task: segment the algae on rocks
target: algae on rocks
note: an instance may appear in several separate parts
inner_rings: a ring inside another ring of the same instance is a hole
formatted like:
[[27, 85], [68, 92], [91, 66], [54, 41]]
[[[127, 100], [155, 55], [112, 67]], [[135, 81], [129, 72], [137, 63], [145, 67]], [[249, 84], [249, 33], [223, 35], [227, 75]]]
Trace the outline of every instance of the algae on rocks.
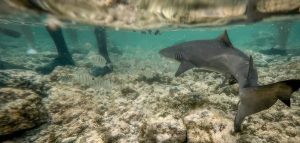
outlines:
[[12, 88], [0, 88], [0, 136], [8, 135], [20, 131], [32, 128], [42, 124], [43, 123], [47, 122], [48, 118], [48, 114], [46, 109], [42, 103], [41, 98], [35, 93], [29, 90], [20, 89]]

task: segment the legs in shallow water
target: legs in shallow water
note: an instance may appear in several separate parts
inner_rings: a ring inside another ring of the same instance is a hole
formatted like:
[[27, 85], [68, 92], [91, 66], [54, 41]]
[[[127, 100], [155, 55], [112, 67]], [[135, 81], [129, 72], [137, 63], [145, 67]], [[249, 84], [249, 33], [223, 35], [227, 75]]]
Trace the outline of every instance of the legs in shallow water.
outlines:
[[292, 21], [282, 21], [284, 22], [280, 22], [277, 24], [278, 34], [278, 44], [279, 48], [285, 50], [287, 45], [288, 40], [290, 31], [291, 29], [291, 27], [293, 23]]
[[106, 61], [106, 65], [103, 67], [95, 67], [91, 69], [91, 75], [96, 76], [103, 76], [107, 74], [112, 72], [113, 70], [112, 62], [111, 61], [108, 54], [107, 47], [107, 41], [106, 32], [104, 28], [96, 27], [94, 31], [96, 38], [98, 48], [99, 52], [100, 55], [103, 56]]
[[291, 30], [292, 24], [293, 26], [293, 21], [289, 20], [285, 21], [283, 21], [276, 23], [276, 27], [278, 32], [277, 35], [277, 40], [276, 38], [277, 43], [276, 44], [273, 48], [265, 50], [261, 50], [261, 53], [268, 55], [288, 55], [287, 50], [286, 48], [289, 37], [289, 35]]
[[75, 64], [69, 51], [68, 50], [66, 43], [63, 36], [62, 31], [60, 28], [54, 30], [49, 28], [50, 27], [46, 27], [47, 30], [50, 36], [54, 42], [57, 49], [58, 55], [51, 63], [43, 67], [37, 68], [37, 71], [43, 74], [48, 74], [52, 72], [56, 66], [74, 65], [76, 65]]
[[[48, 74], [52, 72], [56, 66], [74, 65], [74, 62], [70, 53], [68, 49], [62, 33], [62, 30], [59, 28], [54, 30], [47, 27], [47, 30], [51, 37], [54, 42], [57, 49], [58, 55], [51, 63], [43, 67], [37, 68], [37, 71], [43, 74]], [[106, 65], [103, 67], [95, 67], [91, 69], [91, 75], [96, 76], [103, 76], [107, 74], [112, 72], [113, 70], [112, 64], [108, 54], [107, 48], [106, 33], [105, 29], [103, 28], [95, 28], [94, 32], [96, 37], [98, 48], [100, 55], [103, 56], [106, 61]]]

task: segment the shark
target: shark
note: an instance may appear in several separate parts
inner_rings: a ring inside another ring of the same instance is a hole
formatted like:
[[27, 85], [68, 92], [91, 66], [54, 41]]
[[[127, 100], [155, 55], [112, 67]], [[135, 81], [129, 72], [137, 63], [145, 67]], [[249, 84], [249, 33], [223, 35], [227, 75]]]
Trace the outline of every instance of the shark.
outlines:
[[163, 49], [158, 52], [164, 57], [173, 59], [181, 63], [175, 74], [176, 77], [193, 68], [199, 68], [228, 75], [234, 78], [237, 82], [239, 86], [239, 96], [240, 100], [238, 104], [238, 110], [234, 120], [234, 132], [240, 132], [242, 123], [246, 117], [267, 109], [274, 105], [279, 99], [290, 108], [290, 98], [292, 94], [300, 88], [300, 80], [296, 79], [287, 80], [265, 85], [258, 85], [258, 74], [257, 69], [254, 64], [252, 56], [248, 56], [240, 50], [234, 47], [228, 36], [227, 30], [225, 30], [223, 34], [215, 39], [205, 40], [195, 40], [177, 44]]
[[[239, 87], [239, 94], [240, 100], [238, 104], [238, 110], [234, 120], [234, 131], [236, 132], [240, 132], [241, 130], [241, 125], [243, 121], [244, 121], [246, 117], [264, 110], [268, 109], [274, 105], [278, 100], [282, 101], [286, 106], [291, 107], [291, 103], [290, 99], [293, 93], [299, 90], [300, 86], [300, 80], [298, 79], [291, 79], [289, 80], [281, 81], [265, 85], [255, 85], [247, 84], [243, 87]], [[252, 70], [256, 70], [253, 67], [253, 60], [252, 56], [250, 56], [249, 65], [248, 71], [249, 69], [247, 80], [251, 80], [251, 76]]]
[[250, 57], [238, 49], [234, 47], [228, 36], [227, 30], [225, 30], [223, 34], [216, 39], [206, 40], [198, 40], [185, 42], [177, 44], [167, 48], [165, 48], [159, 51], [159, 54], [163, 56], [171, 59], [175, 59], [176, 61], [180, 62], [180, 66], [175, 74], [176, 77], [189, 70], [195, 67], [224, 74], [228, 77], [234, 78], [240, 86], [245, 86], [243, 85], [249, 84], [253, 86], [257, 85], [258, 80], [258, 76], [257, 71], [255, 67], [251, 71], [251, 79], [247, 79], [248, 73], [249, 61]]

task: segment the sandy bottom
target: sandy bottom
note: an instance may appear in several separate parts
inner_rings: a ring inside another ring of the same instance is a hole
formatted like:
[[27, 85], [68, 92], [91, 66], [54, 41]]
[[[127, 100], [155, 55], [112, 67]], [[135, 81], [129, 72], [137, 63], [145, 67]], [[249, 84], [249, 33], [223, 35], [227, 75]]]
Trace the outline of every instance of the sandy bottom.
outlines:
[[[74, 53], [73, 57], [77, 65], [73, 67], [57, 67], [50, 75], [40, 75], [34, 71], [14, 70], [4, 70], [0, 71], [14, 76], [10, 77], [26, 80], [48, 87], [44, 92], [48, 96], [43, 98], [43, 102], [49, 113], [50, 118], [48, 122], [34, 129], [27, 131], [20, 135], [7, 141], [16, 142], [34, 142], [41, 143], [48, 142], [79, 143], [92, 142], [96, 143], [107, 142], [120, 142], [124, 143], [145, 142], [204, 142], [239, 142], [264, 143], [275, 142], [282, 143], [286, 142], [295, 143], [300, 141], [300, 92], [293, 93], [291, 109], [279, 101], [270, 109], [248, 117], [243, 124], [243, 131], [237, 134], [233, 132], [233, 120], [237, 110], [238, 96], [237, 85], [218, 88], [224, 77], [220, 74], [212, 72], [204, 72], [198, 69], [191, 70], [176, 78], [174, 76], [178, 63], [162, 58], [157, 54], [158, 50], [137, 48], [135, 49], [123, 49], [123, 55], [112, 54], [112, 59], [115, 68], [113, 73], [102, 77], [93, 77], [89, 75], [89, 69], [94, 65], [104, 65], [104, 60], [93, 51], [83, 53]], [[294, 57], [266, 56], [250, 51], [244, 51], [253, 56], [259, 72], [259, 83], [266, 84], [288, 79], [300, 78], [300, 57]], [[32, 69], [47, 63], [55, 56], [55, 52], [42, 52], [36, 55], [27, 56], [16, 49], [10, 49], [15, 52], [6, 52], [0, 59], [17, 64], [21, 64]]]

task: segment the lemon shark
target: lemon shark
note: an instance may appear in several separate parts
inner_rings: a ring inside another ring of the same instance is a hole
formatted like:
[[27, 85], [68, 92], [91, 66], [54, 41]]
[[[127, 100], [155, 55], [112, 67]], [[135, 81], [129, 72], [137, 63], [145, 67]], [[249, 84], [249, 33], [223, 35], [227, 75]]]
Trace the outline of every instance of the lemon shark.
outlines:
[[229, 38], [226, 30], [222, 35], [215, 39], [207, 40], [198, 40], [181, 43], [161, 50], [159, 53], [163, 56], [169, 58], [174, 59], [180, 62], [180, 66], [175, 74], [176, 77], [180, 75], [186, 71], [195, 67], [211, 71], [214, 71], [225, 74], [226, 76], [229, 75], [235, 79], [236, 79], [240, 86], [245, 86], [243, 85], [249, 84], [253, 86], [257, 85], [258, 77], [257, 71], [254, 66], [251, 72], [251, 79], [247, 80], [248, 74], [249, 61], [249, 57], [244, 53], [238, 49], [234, 48]]
[[222, 35], [215, 39], [207, 40], [198, 40], [181, 43], [163, 49], [158, 52], [165, 57], [177, 60], [181, 64], [175, 74], [176, 77], [189, 70], [195, 67], [207, 70], [229, 75], [236, 79], [239, 86], [239, 93], [240, 101], [238, 104], [238, 109], [234, 124], [234, 129], [236, 132], [241, 131], [241, 125], [245, 117], [269, 108], [279, 99], [288, 106], [290, 106], [290, 100], [291, 94], [300, 88], [300, 80], [289, 80], [261, 86], [258, 83], [258, 75], [256, 67], [254, 66], [252, 57], [247, 55], [233, 46], [229, 38], [226, 30]]

